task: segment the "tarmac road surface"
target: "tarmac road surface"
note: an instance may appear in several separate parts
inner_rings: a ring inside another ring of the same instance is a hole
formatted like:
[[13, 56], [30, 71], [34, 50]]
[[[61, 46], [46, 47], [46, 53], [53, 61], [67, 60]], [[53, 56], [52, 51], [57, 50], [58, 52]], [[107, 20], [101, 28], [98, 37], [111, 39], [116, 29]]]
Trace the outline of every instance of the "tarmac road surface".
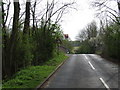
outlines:
[[118, 79], [118, 65], [115, 64], [102, 58], [98, 55], [92, 54], [73, 54], [60, 68], [51, 78], [47, 83], [44, 88], [99, 88], [97, 89], [102, 88], [109, 90], [116, 89], [114, 90], [119, 90], [119, 84], [120, 84]]

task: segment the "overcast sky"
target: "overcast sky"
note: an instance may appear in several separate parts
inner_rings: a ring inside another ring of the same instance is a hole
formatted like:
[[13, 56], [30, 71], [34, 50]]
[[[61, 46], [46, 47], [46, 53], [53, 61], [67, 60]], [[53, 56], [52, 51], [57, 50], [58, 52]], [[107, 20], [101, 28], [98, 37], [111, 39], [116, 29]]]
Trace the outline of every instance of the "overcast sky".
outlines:
[[[97, 23], [99, 27], [99, 19], [100, 18], [96, 17], [96, 13], [97, 13], [95, 6], [94, 9], [91, 5], [91, 4], [93, 1], [97, 1], [98, 0], [75, 0], [77, 4], [77, 11], [73, 10], [64, 16], [66, 17], [63, 18], [64, 22], [63, 20], [62, 25], [64, 33], [69, 34], [69, 38], [70, 36], [71, 40], [75, 40], [77, 35], [78, 35], [81, 30], [86, 27], [86, 25], [93, 21], [93, 20], [97, 22], [95, 23]], [[112, 0], [110, 1], [108, 0], [107, 5], [108, 6], [113, 9], [116, 10], [117, 10], [117, 5], [116, 0]], [[98, 1], [103, 1], [104, 0], [100, 0]]]
[[88, 0], [76, 0], [77, 6], [77, 11], [75, 10], [73, 10], [64, 16], [63, 19], [64, 21], [60, 24], [62, 24], [62, 26], [64, 33], [69, 34], [69, 37], [73, 40], [75, 40], [75, 38], [78, 34], [82, 28], [84, 28], [87, 24], [96, 19], [95, 16], [95, 10], [90, 7], [90, 1]]
[[[75, 40], [76, 37], [80, 31], [81, 30], [89, 23], [94, 20], [98, 22], [98, 18], [95, 17], [95, 13], [96, 13], [95, 9], [92, 9], [94, 8], [90, 6], [92, 5], [90, 5], [92, 1], [96, 1], [94, 0], [59, 0], [57, 1], [64, 2], [74, 2], [72, 1], [76, 2], [75, 7], [78, 10], [70, 9], [68, 13], [63, 16], [62, 21], [63, 22], [60, 22], [62, 29], [65, 34], [69, 34], [69, 37], [72, 39], [70, 40]], [[36, 14], [38, 15], [41, 13], [38, 11], [41, 11], [45, 5], [47, 0], [43, 0], [41, 1], [43, 2], [41, 2], [39, 7], [39, 4], [37, 7]], [[21, 4], [22, 2], [23, 6], [22, 4], [21, 8], [21, 12], [24, 12], [25, 9], [22, 9], [23, 8], [25, 8], [25, 1], [27, 0], [19, 0]], [[9, 16], [11, 16], [12, 18], [13, 14], [13, 5], [11, 5], [10, 10]], [[48, 0], [48, 1], [52, 1], [50, 0]], [[38, 0], [39, 1], [40, 1], [42, 0]], [[12, 20], [11, 23], [12, 25]], [[10, 0], [12, 1], [14, 0]], [[9, 18], [10, 20], [10, 17]]]

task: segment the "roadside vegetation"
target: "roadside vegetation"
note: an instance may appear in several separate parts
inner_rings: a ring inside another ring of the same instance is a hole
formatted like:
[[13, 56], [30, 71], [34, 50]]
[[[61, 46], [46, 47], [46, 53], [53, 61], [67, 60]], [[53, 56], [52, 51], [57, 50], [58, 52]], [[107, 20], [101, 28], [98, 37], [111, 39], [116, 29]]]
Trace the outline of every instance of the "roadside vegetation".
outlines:
[[119, 1], [115, 1], [117, 5], [118, 9], [117, 10], [110, 7], [109, 6], [110, 3], [113, 3], [109, 0], [105, 0], [107, 1], [96, 1], [92, 2], [92, 6], [95, 6], [93, 7], [98, 8], [97, 11], [98, 11], [97, 16], [98, 16], [100, 20], [99, 21], [99, 25], [97, 25], [95, 21], [94, 21], [90, 23], [79, 33], [77, 37], [77, 41], [79, 41], [79, 45], [80, 44], [78, 49], [77, 49], [75, 53], [84, 54], [94, 53], [99, 54], [106, 57], [110, 57], [114, 59], [120, 60], [120, 54], [119, 56], [120, 50], [120, 3]]
[[[61, 63], [64, 59], [66, 59], [65, 53], [63, 54], [62, 55], [61, 51], [65, 52], [70, 47], [67, 47], [69, 43], [69, 40], [65, 38], [61, 28], [60, 21], [66, 10], [69, 11], [69, 10], [74, 3], [75, 2], [65, 3], [60, 3], [55, 1], [55, 0], [43, 2], [41, 3], [40, 0], [36, 0], [32, 1], [33, 0], [27, 0], [24, 2], [20, 2], [20, 0], [13, 0], [13, 3], [11, 0], [7, 0], [7, 1], [3, 0], [1, 3], [2, 15], [2, 24], [1, 22], [2, 30], [2, 73], [3, 87], [22, 87], [20, 88], [25, 87], [23, 88], [30, 87], [34, 87], [40, 83], [44, 79], [54, 70], [57, 65]], [[10, 8], [14, 8], [13, 16], [9, 15], [10, 13]], [[38, 10], [39, 5], [41, 5], [45, 3], [44, 7]], [[64, 47], [64, 50], [61, 50], [61, 47]]]
[[10, 80], [6, 81], [4, 81], [3, 85], [3, 89], [12, 88], [35, 88], [40, 84], [54, 71], [58, 65], [62, 63], [62, 62], [68, 58], [68, 56], [65, 56], [64, 53], [60, 53], [60, 54], [49, 60], [42, 64], [43, 65], [37, 66], [29, 66], [24, 69], [22, 69], [13, 76]]
[[87, 28], [80, 33], [78, 37], [79, 37], [80, 43], [79, 49], [75, 52], [78, 53], [87, 53], [85, 54], [94, 53], [101, 54], [107, 56], [117, 59], [120, 59], [119, 55], [118, 55], [120, 52], [120, 44], [119, 46], [120, 42], [119, 43], [120, 39], [120, 25], [117, 24], [113, 22], [109, 22], [109, 24], [105, 25], [99, 29], [98, 30], [97, 26], [93, 25], [92, 23], [89, 25], [87, 25], [91, 27], [89, 28]]
[[94, 53], [99, 54], [106, 57], [111, 57], [115, 59], [118, 59], [119, 61], [120, 57], [119, 55], [120, 51], [120, 44], [119, 46], [120, 42], [120, 25], [119, 25], [114, 22], [111, 22], [110, 20], [110, 22], [103, 26], [103, 23], [101, 23], [102, 25], [102, 27], [98, 29], [96, 25], [92, 23], [86, 28], [81, 32], [80, 33], [78, 36], [78, 40], [80, 40], [80, 45], [78, 49], [77, 48], [76, 53], [83, 54], [83, 53], [85, 54]]
[[[120, 13], [115, 10], [113, 10], [106, 5], [106, 2], [111, 0], [107, 0], [104, 2], [100, 2], [98, 1], [94, 3], [94, 6], [99, 8], [98, 12], [99, 11], [100, 11], [99, 15], [104, 15], [100, 21], [100, 27], [97, 26], [95, 21], [92, 22], [85, 27], [79, 34], [77, 38], [78, 40], [74, 42], [70, 41], [69, 39], [64, 37], [60, 23], [62, 21], [61, 19], [65, 13], [66, 13], [71, 9], [76, 9], [72, 6], [76, 3], [74, 2], [68, 2], [64, 3], [58, 2], [55, 0], [27, 0], [23, 3], [18, 0], [11, 0], [2, 0], [1, 4], [2, 14], [2, 21], [1, 25], [2, 29], [2, 70], [3, 87], [6, 88], [11, 87], [20, 88], [35, 87], [47, 77], [60, 63], [66, 59], [65, 53], [78, 53], [82, 54], [83, 53], [95, 53], [104, 55], [115, 58], [119, 60], [120, 60], [120, 54], [119, 56], [120, 50]], [[118, 9], [119, 12], [120, 10], [120, 2], [117, 1]], [[11, 16], [10, 9], [10, 8], [14, 8], [13, 13]], [[73, 51], [72, 43], [74, 47], [75, 45], [76, 47]], [[108, 13], [110, 13], [105, 16], [104, 12]], [[101, 7], [102, 7], [107, 9], [101, 9]], [[64, 55], [61, 51], [65, 52]], [[46, 1], [44, 2], [42, 4], [42, 1]], [[101, 11], [101, 10], [105, 10], [106, 11]], [[42, 7], [43, 4], [44, 7]], [[42, 8], [40, 8], [41, 5]]]

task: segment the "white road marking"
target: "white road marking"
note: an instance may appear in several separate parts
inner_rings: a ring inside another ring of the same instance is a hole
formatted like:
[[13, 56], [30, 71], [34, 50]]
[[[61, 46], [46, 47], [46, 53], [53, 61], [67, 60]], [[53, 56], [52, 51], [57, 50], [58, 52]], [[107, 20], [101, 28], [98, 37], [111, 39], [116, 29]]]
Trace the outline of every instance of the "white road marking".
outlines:
[[90, 61], [88, 61], [88, 62], [92, 68], [94, 71], [95, 69], [93, 65], [92, 65]]
[[[100, 80], [106, 88], [108, 90], [110, 90], [109, 86], [108, 86], [102, 78], [99, 78]], [[89, 61], [88, 62], [92, 68], [94, 70], [95, 70], [94, 66], [92, 64], [88, 59], [88, 58], [84, 53], [85, 58]]]
[[89, 58], [85, 55], [84, 55], [87, 60]]
[[88, 58], [84, 53], [85, 58], [89, 61], [88, 62], [94, 71], [96, 69], [94, 67], [88, 59]]
[[107, 89], [108, 90], [110, 90], [109, 86], [108, 86], [102, 78], [99, 78], [100, 80], [104, 85]]

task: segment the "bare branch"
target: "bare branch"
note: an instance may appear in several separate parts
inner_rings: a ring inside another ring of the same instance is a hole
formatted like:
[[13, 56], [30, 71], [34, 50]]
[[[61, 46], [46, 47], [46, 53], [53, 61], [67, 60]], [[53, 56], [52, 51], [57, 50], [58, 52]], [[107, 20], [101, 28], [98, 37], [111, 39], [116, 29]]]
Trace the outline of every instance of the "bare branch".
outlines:
[[69, 6], [74, 4], [74, 1], [73, 3], [69, 3], [65, 4], [58, 9], [54, 12], [53, 12], [46, 22], [47, 23], [50, 19], [52, 17], [61, 10], [67, 8]]
[[119, 23], [120, 26], [120, 23], [113, 19], [111, 16], [107, 15], [110, 19], [112, 19], [115, 23]]
[[11, 4], [10, 0], [9, 0], [9, 4], [7, 6], [7, 11], [5, 19], [4, 24], [6, 24], [8, 18], [10, 5]]
[[9, 21], [8, 28], [10, 27], [11, 21], [13, 18], [12, 16]]
[[70, 5], [74, 4], [74, 2], [72, 3], [65, 4], [53, 13], [51, 17], [54, 15], [59, 11], [64, 8], [68, 7]]
[[58, 23], [62, 17], [65, 9], [64, 9], [59, 12], [57, 17], [55, 23]]
[[24, 11], [19, 18], [20, 20], [22, 18], [25, 13], [25, 11]]

